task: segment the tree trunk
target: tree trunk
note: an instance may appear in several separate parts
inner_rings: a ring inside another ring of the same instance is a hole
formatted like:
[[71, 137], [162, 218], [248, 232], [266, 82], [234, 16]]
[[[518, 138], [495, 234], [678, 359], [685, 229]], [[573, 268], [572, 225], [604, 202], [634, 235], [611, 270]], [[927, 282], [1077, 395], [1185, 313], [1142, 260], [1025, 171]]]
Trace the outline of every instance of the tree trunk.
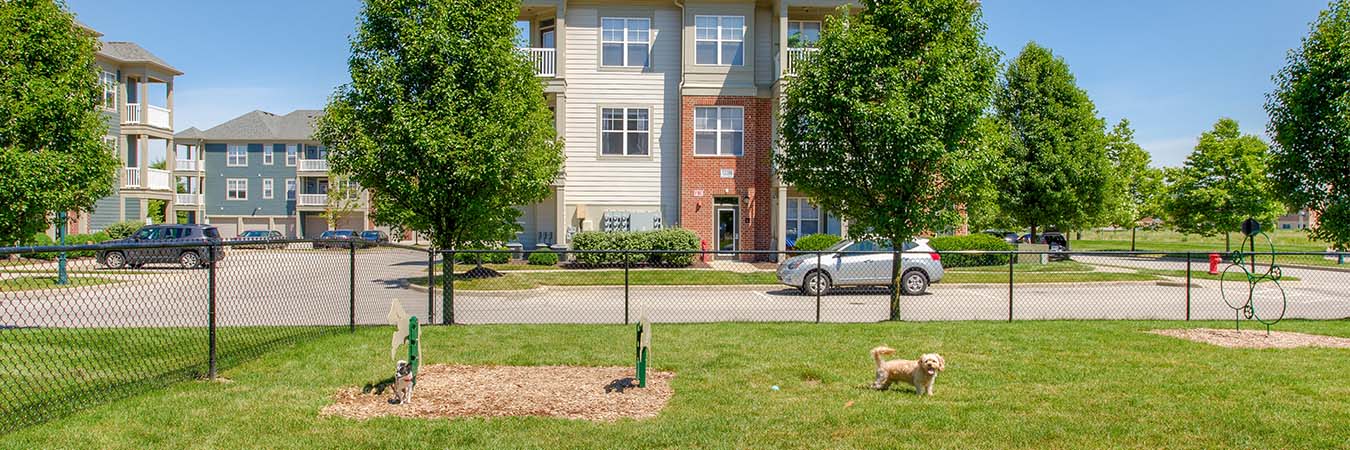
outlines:
[[1137, 226], [1133, 226], [1132, 229], [1131, 240], [1131, 244], [1130, 251], [1136, 251], [1136, 242], [1137, 230]]
[[1034, 224], [1030, 226], [1030, 231], [1028, 241], [1027, 243], [1035, 243], [1036, 241], [1036, 237], [1037, 225]]
[[1225, 253], [1230, 253], [1231, 251], [1231, 244], [1230, 233], [1226, 232], [1225, 233]]
[[899, 285], [900, 273], [902, 266], [902, 255], [900, 252], [903, 244], [896, 244], [901, 241], [892, 239], [893, 249], [893, 256], [891, 276], [891, 284], [890, 320], [895, 321], [900, 320], [900, 300], [901, 290]]

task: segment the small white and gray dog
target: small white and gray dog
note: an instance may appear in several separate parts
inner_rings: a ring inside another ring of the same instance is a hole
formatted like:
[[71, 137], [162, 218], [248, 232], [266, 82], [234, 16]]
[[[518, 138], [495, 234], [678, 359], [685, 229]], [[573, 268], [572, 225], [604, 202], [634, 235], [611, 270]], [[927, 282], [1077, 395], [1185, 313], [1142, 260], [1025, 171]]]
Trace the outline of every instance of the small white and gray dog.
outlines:
[[413, 393], [414, 379], [411, 365], [405, 361], [401, 360], [397, 362], [393, 386], [394, 396], [389, 403], [398, 404], [407, 403], [411, 401]]

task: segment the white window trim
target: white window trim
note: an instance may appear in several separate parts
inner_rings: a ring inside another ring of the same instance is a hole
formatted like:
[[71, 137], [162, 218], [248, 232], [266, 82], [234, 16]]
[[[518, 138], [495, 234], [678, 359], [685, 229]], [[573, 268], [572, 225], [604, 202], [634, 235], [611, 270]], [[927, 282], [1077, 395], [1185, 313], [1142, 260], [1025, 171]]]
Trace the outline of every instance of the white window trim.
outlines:
[[[228, 201], [248, 201], [248, 179], [244, 178], [226, 178], [226, 186], [225, 199]], [[231, 198], [231, 194], [235, 192], [237, 187], [242, 187], [242, 197], [235, 198]], [[237, 186], [232, 186], [233, 184]]]
[[300, 149], [298, 144], [286, 144], [285, 166], [290, 167], [296, 167]]
[[[607, 68], [645, 68], [650, 66], [652, 60], [651, 56], [652, 48], [652, 22], [651, 18], [636, 17], [602, 17], [600, 23], [600, 46], [598, 56], [598, 60], [600, 67]], [[604, 63], [604, 57], [603, 53], [605, 44], [621, 44], [623, 49], [622, 53], [623, 59], [622, 64], [618, 65], [608, 65]], [[633, 44], [642, 44], [646, 46], [646, 52], [648, 56], [644, 65], [630, 65], [628, 62], [628, 45]], [[607, 20], [624, 20], [624, 25], [622, 32], [623, 36], [622, 40], [606, 40], [604, 34], [604, 22]], [[643, 21], [647, 23], [647, 39], [645, 42], [641, 41], [628, 41], [629, 21]]]
[[[697, 157], [740, 157], [744, 155], [745, 145], [745, 121], [744, 108], [739, 106], [700, 106], [695, 108], [694, 129], [694, 142], [693, 155]], [[722, 109], [736, 109], [742, 111], [741, 118], [741, 129], [722, 129]], [[740, 132], [742, 137], [741, 142], [741, 148], [739, 152], [724, 152], [721, 147], [722, 139], [722, 134], [728, 132]], [[716, 134], [714, 153], [699, 153], [697, 145], [697, 134], [700, 132], [712, 132]], [[698, 124], [697, 113], [698, 109], [715, 109], [717, 118], [716, 123], [716, 128], [712, 129], [700, 129]]]
[[[695, 65], [702, 66], [719, 66], [742, 67], [747, 57], [747, 51], [745, 41], [745, 37], [748, 27], [748, 23], [745, 16], [729, 15], [695, 15], [695, 30], [694, 57]], [[739, 18], [742, 22], [741, 33], [743, 37], [739, 40], [724, 39], [722, 36], [722, 20], [725, 18]], [[722, 43], [736, 42], [741, 43], [741, 48], [742, 64], [723, 63], [722, 59]], [[697, 47], [700, 42], [712, 42], [716, 44], [717, 63], [699, 63], [697, 56]], [[697, 24], [698, 18], [715, 18], [717, 21], [716, 33], [717, 35], [715, 39], [700, 39], [698, 36], [698, 29]]]
[[[653, 143], [652, 138], [652, 111], [650, 107], [642, 106], [601, 106], [598, 121], [599, 135], [598, 156], [603, 157], [644, 158], [650, 158], [653, 152], [652, 147]], [[605, 109], [617, 109], [622, 111], [623, 130], [604, 130], [604, 113]], [[647, 130], [627, 130], [629, 110], [646, 110]], [[630, 154], [627, 146], [629, 134], [646, 134], [647, 139], [647, 152], [643, 154]], [[606, 133], [618, 133], [623, 136], [621, 153], [604, 153], [604, 138]]]
[[[248, 167], [248, 144], [227, 144], [226, 167]], [[239, 159], [230, 153], [237, 148], [242, 148], [242, 162], [235, 162]]]
[[[798, 24], [800, 30], [804, 24], [809, 24], [813, 23], [817, 25], [818, 34], [823, 32], [823, 22], [818, 20], [791, 20], [787, 22], [790, 30], [792, 24]], [[810, 42], [814, 47], [814, 44], [818, 43], [819, 35], [816, 42]], [[792, 34], [789, 30], [788, 35], [789, 40]]]
[[287, 178], [284, 180], [286, 192], [286, 195], [285, 199], [289, 201], [296, 200], [298, 188], [298, 185], [295, 178]]
[[262, 180], [262, 195], [263, 199], [274, 199], [274, 179], [270, 178], [266, 178]]
[[263, 155], [262, 153], [263, 164], [268, 166], [273, 165], [274, 159], [274, 147], [273, 149], [274, 144], [263, 144]]
[[[100, 80], [103, 87], [103, 96], [100, 101], [105, 110], [113, 111], [117, 110], [119, 88], [117, 78], [115, 73], [107, 71], [103, 71]], [[109, 91], [111, 91], [112, 97], [112, 105], [106, 104], [107, 102]]]
[[[817, 222], [817, 229], [816, 233], [824, 233], [825, 226], [823, 210], [818, 206], [814, 206], [807, 197], [789, 197], [787, 201], [791, 207], [795, 202], [795, 215], [791, 214], [794, 208], [789, 207], [784, 213], [787, 229], [796, 231], [797, 240], [807, 235], [801, 230], [801, 222]], [[803, 207], [808, 207], [816, 211], [816, 218], [806, 218], [802, 216]]]

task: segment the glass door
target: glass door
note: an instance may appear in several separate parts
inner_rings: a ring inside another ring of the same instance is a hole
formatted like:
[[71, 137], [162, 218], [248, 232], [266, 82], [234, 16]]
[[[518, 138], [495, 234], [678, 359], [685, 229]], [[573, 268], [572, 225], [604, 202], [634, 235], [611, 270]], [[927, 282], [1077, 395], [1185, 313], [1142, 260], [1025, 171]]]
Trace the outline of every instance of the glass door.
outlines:
[[722, 206], [715, 209], [715, 219], [717, 230], [718, 246], [719, 256], [733, 256], [730, 252], [736, 251], [738, 247], [738, 242], [739, 238], [738, 233], [737, 220], [738, 212], [736, 207], [730, 207]]

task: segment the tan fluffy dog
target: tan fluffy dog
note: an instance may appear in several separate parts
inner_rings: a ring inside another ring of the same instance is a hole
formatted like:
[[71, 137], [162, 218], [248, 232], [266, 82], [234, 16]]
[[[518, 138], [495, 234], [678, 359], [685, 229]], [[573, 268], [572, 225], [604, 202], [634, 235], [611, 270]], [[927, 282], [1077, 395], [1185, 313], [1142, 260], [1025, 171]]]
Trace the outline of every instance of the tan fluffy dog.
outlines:
[[881, 356], [895, 354], [895, 350], [885, 346], [880, 346], [871, 350], [871, 354], [876, 364], [876, 378], [872, 386], [874, 389], [885, 390], [895, 381], [906, 381], [912, 384], [919, 395], [932, 395], [934, 382], [939, 372], [945, 370], [945, 362], [941, 356], [935, 353], [922, 354], [918, 360], [896, 360], [884, 361]]

